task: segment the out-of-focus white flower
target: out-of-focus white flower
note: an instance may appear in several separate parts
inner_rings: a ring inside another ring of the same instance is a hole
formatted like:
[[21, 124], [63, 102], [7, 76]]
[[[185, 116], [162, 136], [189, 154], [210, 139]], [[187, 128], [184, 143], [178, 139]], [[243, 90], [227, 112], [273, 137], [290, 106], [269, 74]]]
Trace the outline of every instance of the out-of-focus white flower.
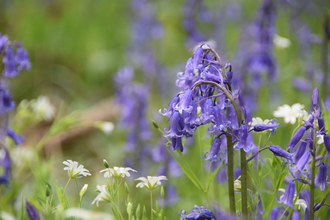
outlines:
[[18, 148], [13, 148], [11, 151], [11, 157], [14, 165], [18, 167], [22, 167], [25, 163], [27, 163], [35, 158], [35, 153], [33, 148], [29, 146], [22, 146]]
[[67, 166], [67, 167], [64, 168], [64, 170], [68, 170], [68, 175], [71, 179], [75, 179], [80, 178], [86, 176], [91, 176], [90, 172], [82, 165], [78, 165], [78, 162], [70, 160], [68, 160], [63, 162], [63, 164]]
[[279, 106], [277, 110], [273, 112], [274, 117], [283, 117], [285, 123], [289, 123], [293, 124], [296, 122], [297, 118], [302, 117], [304, 114], [303, 110], [304, 106], [304, 105], [297, 103], [290, 106], [286, 104], [282, 106]]
[[116, 167], [116, 166], [113, 168], [109, 168], [101, 170], [100, 173], [105, 172], [104, 175], [105, 178], [110, 178], [108, 177], [114, 176], [116, 178], [120, 178], [129, 177], [130, 175], [129, 171], [136, 172], [138, 172], [137, 171], [131, 168], [127, 167]]
[[32, 111], [36, 113], [37, 117], [46, 121], [50, 121], [54, 118], [55, 112], [55, 108], [50, 102], [48, 97], [46, 96], [39, 96], [38, 99], [34, 100], [31, 100], [31, 105]]
[[271, 120], [267, 119], [264, 120], [259, 117], [254, 117], [256, 118], [252, 118], [252, 123], [251, 121], [249, 125], [252, 126], [259, 124], [268, 124], [271, 122], [269, 121]]
[[85, 220], [92, 220], [90, 219], [97, 220], [115, 220], [115, 219], [112, 215], [105, 213], [100, 212], [96, 212], [80, 208], [69, 208], [64, 211], [64, 216], [67, 218], [73, 217]]
[[320, 145], [324, 143], [324, 139], [323, 135], [319, 134], [321, 135], [317, 135], [316, 134], [317, 140], [318, 138], [317, 143]]
[[295, 203], [295, 205], [299, 211], [301, 208], [305, 211], [308, 206], [307, 205], [306, 201], [302, 199], [297, 199]]
[[100, 201], [106, 202], [110, 202], [111, 200], [111, 196], [106, 185], [97, 185], [97, 190], [99, 193], [95, 199], [93, 200], [92, 204], [94, 204], [96, 203], [97, 207], [98, 206]]
[[88, 188], [88, 184], [84, 184], [84, 185], [80, 191], [79, 194], [79, 195], [81, 199], [85, 194]]
[[234, 191], [239, 192], [241, 192], [241, 180], [240, 182], [239, 178], [235, 180], [234, 183]]
[[280, 36], [276, 34], [275, 33], [273, 40], [275, 46], [282, 49], [285, 48], [289, 47], [291, 45], [291, 41], [288, 39]]
[[97, 121], [99, 122], [95, 122], [94, 127], [99, 129], [103, 132], [105, 133], [103, 134], [109, 135], [111, 134], [114, 128], [114, 124], [110, 122]]
[[310, 115], [307, 111], [303, 110], [298, 114], [298, 118], [306, 121], [311, 117], [311, 113]]
[[141, 188], [145, 187], [150, 190], [152, 190], [156, 188], [157, 186], [161, 185], [161, 180], [167, 180], [166, 176], [147, 176], [147, 178], [143, 177], [141, 177], [134, 180], [142, 181], [135, 186]]
[[16, 218], [12, 215], [6, 212], [2, 211], [0, 213], [0, 219], [5, 220], [16, 220]]

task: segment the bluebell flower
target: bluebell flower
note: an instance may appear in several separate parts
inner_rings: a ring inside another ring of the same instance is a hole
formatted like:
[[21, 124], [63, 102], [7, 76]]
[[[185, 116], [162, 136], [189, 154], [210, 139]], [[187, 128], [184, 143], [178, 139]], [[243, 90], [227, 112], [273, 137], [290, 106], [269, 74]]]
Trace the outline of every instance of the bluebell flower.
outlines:
[[329, 184], [327, 181], [328, 176], [327, 175], [327, 168], [325, 164], [323, 162], [320, 166], [318, 174], [316, 176], [315, 182], [315, 186], [320, 186], [320, 190], [323, 191], [324, 191], [326, 185], [330, 185]]
[[278, 156], [286, 159], [290, 161], [292, 161], [293, 154], [288, 152], [280, 147], [281, 146], [275, 145], [270, 145], [269, 148], [270, 152], [271, 150], [275, 156]]
[[0, 184], [8, 184], [11, 177], [11, 161], [8, 150], [5, 148], [0, 148], [0, 166], [1, 166], [3, 171], [0, 175]]
[[280, 210], [280, 208], [276, 207], [272, 209], [271, 214], [269, 220], [277, 220], [279, 217], [281, 213]]
[[13, 47], [7, 47], [6, 46], [5, 53], [3, 60], [4, 66], [3, 76], [8, 77], [15, 77], [19, 72], [16, 67], [16, 62], [14, 52], [15, 51], [11, 48]]
[[276, 130], [280, 125], [276, 120], [273, 120], [271, 124], [257, 124], [253, 126], [253, 130], [257, 132], [261, 132], [267, 130], [271, 130], [272, 134], [275, 134]]
[[25, 205], [26, 210], [29, 220], [40, 220], [40, 217], [38, 212], [36, 208], [29, 202], [28, 201], [27, 199]]
[[296, 189], [296, 185], [294, 181], [290, 181], [288, 185], [286, 190], [285, 191], [284, 195], [280, 198], [279, 203], [284, 203], [284, 204], [293, 208], [294, 208], [293, 204], [293, 200], [295, 195]]
[[164, 136], [169, 137], [182, 137], [183, 135], [184, 123], [182, 117], [182, 115], [177, 111], [175, 111], [172, 115], [170, 119], [170, 126], [169, 130], [165, 130], [163, 131], [167, 134]]
[[328, 134], [324, 134], [323, 138], [324, 140], [324, 144], [328, 152], [329, 155], [330, 153], [330, 138]]
[[292, 216], [291, 220], [300, 220], [300, 212], [296, 211], [294, 211], [292, 215]]
[[0, 32], [0, 53], [2, 53], [2, 51], [6, 46], [9, 40], [8, 36], [6, 35], [2, 35]]
[[248, 135], [248, 126], [243, 124], [242, 124], [239, 130], [238, 138], [239, 138], [238, 142], [239, 143], [235, 144], [234, 149], [239, 150], [237, 149], [241, 149], [243, 148], [247, 153], [248, 149], [248, 145], [247, 141]]
[[288, 145], [289, 148], [294, 148], [295, 146], [300, 140], [304, 134], [306, 130], [306, 127], [305, 126], [301, 126], [296, 132], [293, 136]]
[[15, 103], [16, 102], [12, 101], [9, 89], [7, 89], [7, 86], [5, 82], [1, 80], [0, 81], [0, 115], [2, 115], [7, 112], [14, 109], [15, 107]]
[[312, 99], [312, 103], [313, 109], [318, 109], [319, 107], [319, 89], [317, 88], [316, 87], [313, 91]]
[[171, 137], [171, 139], [172, 145], [174, 150], [178, 150], [177, 149], [181, 151], [181, 152], [183, 151], [182, 138], [183, 137]]
[[194, 207], [188, 215], [183, 215], [185, 214], [181, 212], [181, 216], [180, 220], [210, 220], [215, 219], [214, 213], [210, 210], [209, 210], [202, 206], [198, 207], [200, 206], [195, 205]]
[[310, 156], [310, 152], [308, 151], [306, 151], [296, 164], [296, 166], [291, 168], [292, 171], [294, 172], [299, 171], [303, 171], [308, 161]]
[[164, 109], [163, 114], [160, 109], [159, 112], [159, 113], [163, 115], [164, 116], [170, 117], [174, 110], [175, 110], [175, 106], [179, 103], [180, 99], [178, 96], [174, 96], [170, 103], [169, 102], [169, 106], [168, 109]]
[[221, 143], [221, 138], [217, 137], [213, 140], [213, 141], [208, 157], [205, 156], [204, 160], [208, 160], [212, 162], [220, 162], [218, 155], [219, 151], [220, 151]]
[[7, 134], [15, 143], [17, 145], [21, 144], [24, 140], [24, 136], [20, 135], [17, 134], [12, 128], [8, 127], [7, 130]]
[[317, 118], [319, 131], [321, 133], [325, 132], [325, 127], [324, 120], [322, 116], [320, 116]]
[[306, 151], [307, 143], [306, 141], [302, 141], [297, 149], [296, 153], [295, 151], [294, 161], [296, 164], [305, 152]]
[[31, 62], [29, 60], [27, 51], [22, 47], [18, 47], [20, 48], [17, 48], [16, 52], [16, 56], [15, 58], [16, 62], [19, 66], [17, 67], [18, 71], [20, 71], [24, 69], [29, 70], [31, 67]]

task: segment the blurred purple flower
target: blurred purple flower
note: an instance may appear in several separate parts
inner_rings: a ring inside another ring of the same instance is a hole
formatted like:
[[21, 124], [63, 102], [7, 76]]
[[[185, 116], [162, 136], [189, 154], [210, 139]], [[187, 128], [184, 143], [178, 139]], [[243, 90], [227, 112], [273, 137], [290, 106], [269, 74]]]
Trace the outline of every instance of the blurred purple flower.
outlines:
[[8, 184], [10, 180], [11, 176], [11, 161], [8, 150], [5, 148], [0, 148], [0, 166], [2, 167], [3, 171], [0, 175], [0, 184]]
[[29, 200], [26, 200], [25, 206], [26, 210], [29, 220], [40, 220], [40, 218], [39, 214], [37, 210], [32, 204], [27, 201]]
[[210, 220], [215, 219], [214, 213], [210, 210], [209, 210], [202, 206], [198, 207], [200, 206], [195, 205], [194, 207], [188, 215], [184, 215], [185, 213], [185, 211], [182, 211], [179, 213], [181, 217], [180, 219], [183, 220]]

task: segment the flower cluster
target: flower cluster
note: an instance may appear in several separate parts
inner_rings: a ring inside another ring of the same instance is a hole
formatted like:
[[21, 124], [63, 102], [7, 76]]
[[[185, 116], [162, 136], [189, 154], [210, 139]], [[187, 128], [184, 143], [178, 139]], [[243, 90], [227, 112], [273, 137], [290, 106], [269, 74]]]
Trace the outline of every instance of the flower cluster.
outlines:
[[185, 215], [185, 211], [180, 211], [179, 213], [181, 217], [180, 220], [209, 220], [216, 219], [214, 213], [210, 210], [209, 210], [202, 206], [198, 207], [200, 206], [195, 205], [194, 207], [189, 214]]
[[[208, 132], [219, 137], [224, 134], [232, 133], [233, 141], [235, 143], [235, 149], [243, 149], [249, 153], [254, 147], [250, 133], [250, 127], [246, 121], [243, 100], [239, 93], [232, 90], [231, 81], [233, 75], [231, 65], [223, 63], [218, 55], [209, 44], [201, 44], [196, 50], [193, 56], [187, 61], [185, 71], [178, 74], [177, 85], [185, 90], [178, 93], [171, 101], [168, 108], [164, 110], [161, 114], [170, 118], [170, 126], [168, 130], [165, 130], [165, 136], [171, 139], [173, 149], [183, 151], [183, 146], [182, 141], [183, 137], [187, 138], [193, 136], [196, 128], [202, 125], [209, 124]], [[215, 139], [207, 159], [215, 158], [220, 148], [220, 139]], [[254, 125], [254, 131], [259, 132], [268, 129], [274, 129], [279, 126], [275, 120], [272, 125]]]

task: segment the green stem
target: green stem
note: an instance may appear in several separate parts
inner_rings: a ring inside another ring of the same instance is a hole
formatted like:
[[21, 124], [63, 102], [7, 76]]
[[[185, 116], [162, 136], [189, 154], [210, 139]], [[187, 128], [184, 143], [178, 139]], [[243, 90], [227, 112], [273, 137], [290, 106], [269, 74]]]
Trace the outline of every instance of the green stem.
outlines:
[[226, 135], [227, 139], [227, 150], [228, 170], [228, 184], [229, 198], [230, 212], [234, 214], [236, 214], [236, 204], [235, 200], [234, 181], [234, 152], [231, 135]]
[[241, 178], [242, 204], [242, 215], [244, 220], [248, 219], [248, 208], [247, 197], [248, 199], [247, 190], [247, 168], [246, 153], [243, 148], [240, 150], [241, 162]]
[[63, 191], [65, 194], [66, 189], [68, 185], [71, 180], [71, 179], [70, 177], [66, 184]]
[[150, 190], [150, 205], [151, 209], [150, 207], [151, 211], [151, 220], [153, 220], [153, 204], [152, 200], [153, 200], [152, 194], [152, 190]]
[[[317, 130], [313, 129], [313, 142], [312, 157], [311, 172], [312, 172], [310, 190], [310, 206], [309, 204], [310, 210], [310, 220], [314, 220], [314, 207], [315, 189], [315, 181], [316, 171], [315, 167], [316, 161], [316, 148], [317, 144], [316, 135], [316, 131]], [[312, 124], [316, 124], [316, 118], [314, 118], [314, 123]]]

